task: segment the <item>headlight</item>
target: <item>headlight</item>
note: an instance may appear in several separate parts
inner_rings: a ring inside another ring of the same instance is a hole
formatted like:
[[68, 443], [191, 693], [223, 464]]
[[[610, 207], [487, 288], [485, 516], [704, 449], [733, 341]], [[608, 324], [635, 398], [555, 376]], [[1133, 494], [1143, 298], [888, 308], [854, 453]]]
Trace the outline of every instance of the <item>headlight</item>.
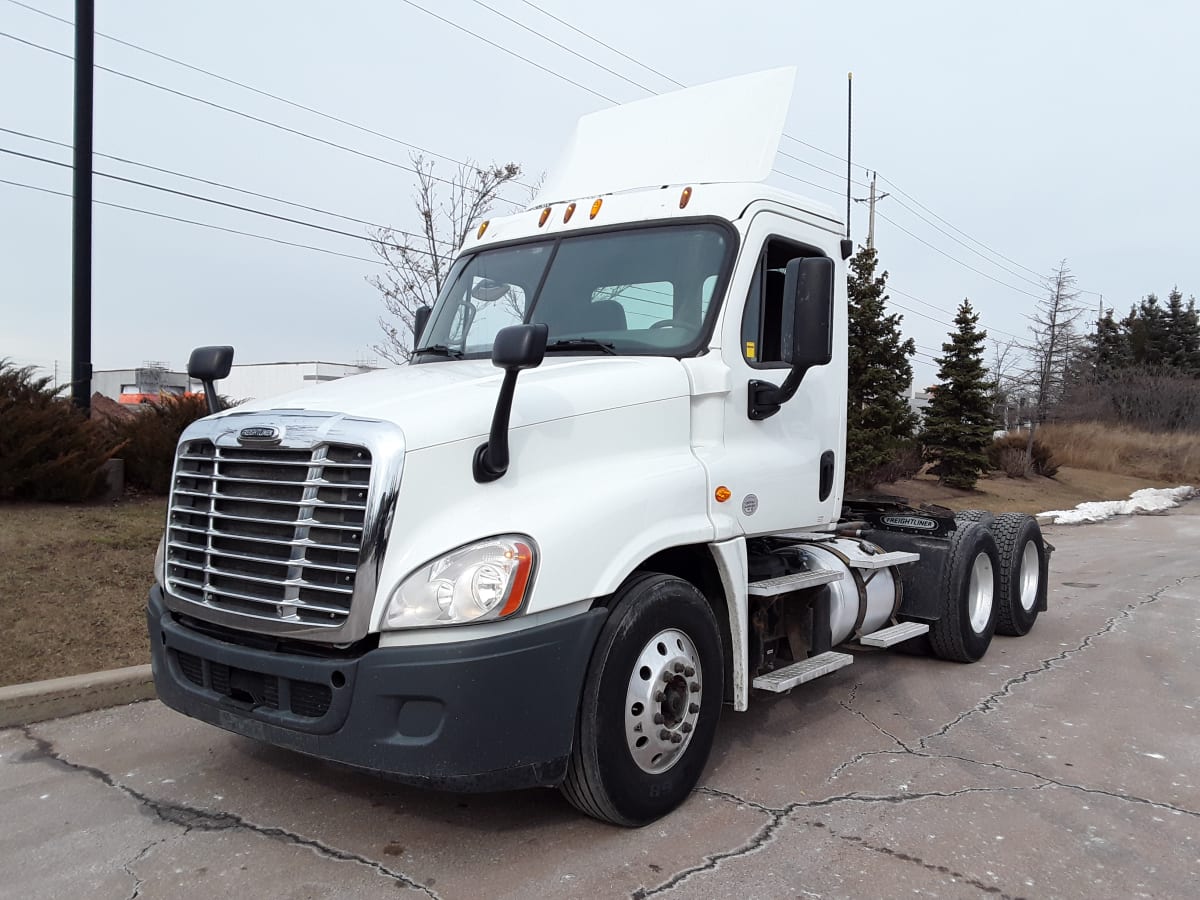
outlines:
[[460, 548], [427, 564], [404, 580], [393, 593], [385, 609], [381, 628], [388, 629], [469, 623], [504, 618], [517, 612], [524, 603], [536, 561], [536, 553], [532, 540], [513, 535], [492, 538]]
[[165, 532], [158, 545], [154, 559], [154, 576], [155, 580], [159, 586], [165, 588], [165, 565], [166, 535]]

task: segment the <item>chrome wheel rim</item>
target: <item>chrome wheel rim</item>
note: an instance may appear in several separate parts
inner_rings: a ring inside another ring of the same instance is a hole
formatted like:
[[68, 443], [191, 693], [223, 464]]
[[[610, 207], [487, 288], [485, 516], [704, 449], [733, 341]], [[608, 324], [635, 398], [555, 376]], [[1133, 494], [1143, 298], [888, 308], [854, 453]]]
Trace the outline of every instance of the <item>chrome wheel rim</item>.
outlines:
[[660, 774], [667, 771], [683, 756], [694, 734], [702, 701], [703, 672], [695, 644], [687, 634], [677, 629], [667, 629], [658, 633], [645, 645], [634, 664], [629, 680], [625, 708], [625, 734], [630, 754], [640, 769], [650, 774]]
[[986, 553], [979, 553], [973, 562], [968, 590], [968, 615], [971, 628], [977, 634], [983, 633], [991, 616], [993, 601], [994, 578], [991, 560]]
[[1026, 542], [1021, 558], [1020, 587], [1019, 601], [1025, 612], [1033, 609], [1040, 585], [1040, 561], [1037, 547], [1035, 541], [1031, 540]]

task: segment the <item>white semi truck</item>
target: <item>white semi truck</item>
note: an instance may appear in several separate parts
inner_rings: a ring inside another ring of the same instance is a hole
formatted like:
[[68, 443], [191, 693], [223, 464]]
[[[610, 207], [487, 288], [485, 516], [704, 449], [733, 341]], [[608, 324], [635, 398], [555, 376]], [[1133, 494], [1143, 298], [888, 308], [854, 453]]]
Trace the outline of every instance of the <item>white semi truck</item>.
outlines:
[[[844, 495], [847, 368], [846, 263], [852, 247], [831, 209], [760, 183], [772, 166], [795, 75], [787, 68], [717, 83], [588, 115], [533, 209], [481, 223], [458, 253], [434, 307], [419, 315], [412, 363], [215, 413], [191, 426], [179, 441], [167, 524], [147, 609], [155, 680], [161, 700], [177, 710], [242, 735], [434, 788], [474, 791], [556, 785], [582, 812], [623, 826], [647, 824], [681, 804], [703, 773], [723, 706], [737, 711], [856, 661], [861, 648], [925, 641], [936, 656], [970, 663], [984, 655], [995, 631], [1024, 635], [1045, 606], [1048, 549], [1031, 517], [910, 508], [888, 497], [849, 502]], [[199, 348], [190, 367], [212, 397], [232, 358], [231, 348]]]

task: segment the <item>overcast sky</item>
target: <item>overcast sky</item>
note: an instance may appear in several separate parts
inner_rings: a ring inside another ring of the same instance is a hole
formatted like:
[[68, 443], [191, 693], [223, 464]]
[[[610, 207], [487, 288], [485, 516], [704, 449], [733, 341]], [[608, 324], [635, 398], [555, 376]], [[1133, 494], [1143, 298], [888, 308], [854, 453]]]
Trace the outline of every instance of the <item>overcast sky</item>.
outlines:
[[[731, 2], [618, 0], [583, 5], [559, 0], [420, 0], [164, 3], [147, 0], [97, 0], [96, 30], [455, 159], [519, 162], [532, 175], [551, 167], [577, 116], [648, 92], [589, 63], [595, 61], [658, 93], [674, 85], [546, 16], [539, 7], [680, 83], [694, 84], [780, 65], [797, 65], [799, 76], [786, 133], [844, 157], [846, 72], [854, 71], [855, 179], [872, 167], [893, 196], [880, 201], [875, 244], [899, 294], [906, 330], [926, 351], [939, 349], [955, 304], [968, 295], [993, 333], [1024, 334], [1040, 276], [1065, 257], [1091, 309], [1103, 298], [1120, 313], [1146, 292], [1200, 292], [1200, 258], [1195, 251], [1197, 116], [1199, 7], [1185, 2], [894, 3]], [[349, 259], [100, 205], [95, 210], [93, 362], [99, 369], [159, 360], [180, 368], [197, 343], [233, 343], [240, 362], [311, 359], [345, 362], [372, 357], [381, 303], [364, 278], [378, 270], [367, 242], [97, 178], [96, 199], [348, 254]], [[412, 178], [405, 146], [305, 112], [97, 36], [96, 63], [382, 159], [374, 160], [103, 71], [95, 73], [95, 150], [369, 221], [411, 228]], [[68, 371], [70, 354], [70, 200], [0, 183], [0, 356]], [[0, 127], [68, 143], [73, 135], [71, 61], [0, 36]], [[842, 161], [785, 138], [778, 168], [825, 190], [776, 174], [771, 181], [842, 208]], [[364, 226], [97, 157], [95, 169], [216, 197], [362, 235]], [[0, 0], [0, 31], [70, 54], [73, 38], [69, 26]], [[0, 153], [0, 178], [70, 193], [70, 170]], [[69, 162], [69, 149], [0, 132], [0, 147]], [[67, 0], [22, 0], [70, 21], [74, 4]], [[418, 9], [419, 5], [545, 68], [548, 73]], [[866, 241], [866, 204], [854, 204], [853, 236]], [[486, 9], [493, 8], [570, 48], [568, 53]], [[933, 381], [932, 365], [918, 357], [917, 381]]]

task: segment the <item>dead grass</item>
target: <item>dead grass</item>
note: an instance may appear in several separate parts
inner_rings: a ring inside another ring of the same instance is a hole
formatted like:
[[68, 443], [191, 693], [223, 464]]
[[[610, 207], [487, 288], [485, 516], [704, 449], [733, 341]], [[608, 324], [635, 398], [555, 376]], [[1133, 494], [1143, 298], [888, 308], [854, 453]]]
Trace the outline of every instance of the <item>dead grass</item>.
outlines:
[[1182, 432], [1170, 433], [1151, 433], [1130, 428], [1093, 423], [1051, 424], [1039, 429], [1038, 436], [1051, 450], [1055, 460], [1062, 465], [1102, 472], [1118, 473], [1169, 482], [1176, 485], [1185, 483], [1200, 484], [1200, 434]]
[[144, 611], [147, 591], [152, 583], [153, 556], [165, 522], [165, 502], [162, 498], [132, 499], [109, 505], [0, 504], [0, 631], [5, 645], [0, 655], [0, 685], [83, 673], [149, 662], [149, 650]]
[[878, 492], [903, 496], [914, 504], [931, 503], [957, 510], [972, 508], [988, 509], [994, 512], [1022, 512], [1032, 514], [1057, 509], [1069, 509], [1086, 500], [1125, 499], [1134, 491], [1142, 488], [1174, 486], [1180, 482], [1142, 478], [1115, 473], [1094, 471], [1063, 466], [1054, 479], [1034, 475], [1024, 478], [1010, 478], [997, 471], [979, 481], [975, 491], [963, 491], [939, 485], [935, 477], [924, 475], [890, 485], [879, 485]]

